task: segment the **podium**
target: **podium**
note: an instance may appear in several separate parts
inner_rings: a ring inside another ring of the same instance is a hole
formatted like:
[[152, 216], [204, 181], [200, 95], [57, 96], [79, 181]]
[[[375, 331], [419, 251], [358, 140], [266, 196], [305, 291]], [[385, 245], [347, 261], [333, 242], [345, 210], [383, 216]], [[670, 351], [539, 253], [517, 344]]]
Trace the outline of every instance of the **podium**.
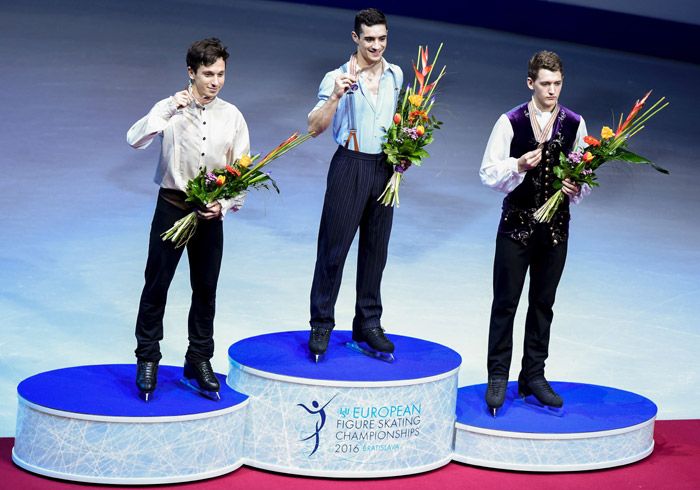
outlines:
[[247, 464], [264, 469], [302, 475], [349, 478], [386, 477], [427, 471], [451, 462], [458, 372], [462, 357], [454, 351], [442, 345], [410, 337], [391, 335], [397, 354], [394, 363], [381, 362], [345, 347], [351, 336], [350, 331], [334, 331], [325, 358], [317, 364], [310, 360], [307, 346], [308, 330], [270, 334], [244, 339], [229, 348], [230, 369], [227, 381], [233, 389], [250, 396], [246, 426], [245, 449]]
[[66, 368], [39, 374], [22, 381], [18, 387], [19, 400], [13, 461], [22, 468], [45, 476], [83, 482], [130, 485], [172, 483], [208, 478], [228, 473], [241, 466], [245, 415], [249, 398], [226, 387], [224, 377], [219, 375], [222, 386], [220, 402], [213, 402], [183, 387], [179, 381], [182, 371], [181, 367], [161, 365], [159, 369], [158, 386], [152, 401], [147, 403], [140, 399], [134, 381], [137, 366], [133, 365], [97, 365]]
[[413, 474], [432, 470], [454, 460], [473, 465], [521, 471], [578, 471], [624, 465], [646, 457], [653, 451], [653, 430], [657, 409], [653, 402], [639, 395], [614, 388], [579, 383], [551, 382], [566, 402], [558, 414], [517, 396], [517, 383], [510, 382], [505, 403], [494, 419], [484, 403], [485, 383], [458, 388], [457, 378], [462, 359], [456, 351], [433, 342], [400, 335], [389, 335], [396, 347], [396, 361], [388, 363], [373, 359], [344, 346], [351, 338], [350, 331], [334, 331], [325, 358], [316, 364], [307, 350], [308, 331], [277, 332], [244, 339], [229, 347], [229, 376], [218, 374], [221, 384], [221, 401], [211, 401], [180, 384], [181, 367], [160, 365], [158, 386], [150, 403], [141, 400], [134, 382], [136, 365], [101, 365], [72, 367], [41, 373], [22, 381], [18, 387], [19, 403], [13, 461], [26, 470], [51, 477], [84, 482], [137, 485], [170, 483], [209, 478], [230, 472], [244, 464], [263, 469], [299, 475], [341, 478], [374, 478]]
[[628, 464], [650, 455], [654, 446], [653, 431], [657, 408], [655, 404], [641, 395], [609, 387], [578, 383], [552, 382], [552, 387], [565, 401], [562, 411], [556, 412], [540, 407], [529, 398], [524, 400], [517, 396], [517, 382], [509, 382], [506, 400], [495, 419], [487, 412], [484, 401], [486, 384], [474, 385], [460, 388], [458, 393], [454, 459], [469, 464], [511, 470], [547, 472], [579, 471], [606, 468]]

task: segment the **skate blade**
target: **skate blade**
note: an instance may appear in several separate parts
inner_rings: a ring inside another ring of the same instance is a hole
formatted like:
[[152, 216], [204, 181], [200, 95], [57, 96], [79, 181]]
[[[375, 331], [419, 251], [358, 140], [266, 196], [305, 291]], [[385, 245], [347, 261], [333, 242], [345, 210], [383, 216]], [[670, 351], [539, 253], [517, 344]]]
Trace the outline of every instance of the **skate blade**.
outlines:
[[393, 353], [388, 353], [374, 350], [364, 342], [359, 343], [355, 341], [350, 341], [345, 344], [347, 348], [357, 352], [361, 353], [370, 357], [384, 361], [384, 362], [393, 363], [395, 360]]
[[147, 392], [139, 391], [139, 398], [145, 402], [149, 402], [153, 397], [153, 393], [151, 392]]
[[214, 391], [210, 391], [202, 389], [194, 379], [183, 378], [180, 379], [180, 382], [188, 388], [201, 395], [214, 401], [220, 401], [220, 396], [219, 392]]
[[531, 408], [544, 413], [558, 417], [563, 417], [566, 413], [563, 407], [554, 407], [543, 404], [533, 395], [529, 395], [524, 397], [522, 395], [517, 399], [529, 408]]

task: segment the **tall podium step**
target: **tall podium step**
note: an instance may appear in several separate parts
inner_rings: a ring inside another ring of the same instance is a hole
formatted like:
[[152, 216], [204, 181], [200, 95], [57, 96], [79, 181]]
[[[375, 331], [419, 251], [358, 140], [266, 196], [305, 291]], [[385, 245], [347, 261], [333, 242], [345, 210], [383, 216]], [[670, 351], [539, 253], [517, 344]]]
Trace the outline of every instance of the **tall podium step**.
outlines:
[[439, 344], [411, 337], [388, 335], [396, 347], [396, 361], [389, 363], [374, 359], [346, 347], [351, 338], [349, 331], [333, 331], [328, 351], [321, 362], [315, 364], [309, 356], [307, 345], [309, 334], [307, 330], [268, 334], [245, 339], [232, 345], [229, 350], [230, 368], [228, 383], [234, 389], [250, 396], [245, 439], [246, 464], [269, 470], [303, 475], [345, 478], [383, 477], [416, 473], [430, 470], [446, 464], [451, 460], [455, 415], [457, 376], [461, 358], [455, 351]]

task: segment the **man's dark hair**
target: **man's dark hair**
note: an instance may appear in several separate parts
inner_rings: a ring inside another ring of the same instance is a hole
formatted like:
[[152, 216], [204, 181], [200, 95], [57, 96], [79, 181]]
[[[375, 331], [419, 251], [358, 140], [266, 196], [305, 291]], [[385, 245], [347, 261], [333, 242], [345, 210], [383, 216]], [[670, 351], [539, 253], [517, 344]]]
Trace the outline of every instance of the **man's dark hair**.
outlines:
[[375, 25], [384, 25], [388, 28], [387, 20], [384, 14], [377, 9], [373, 8], [365, 9], [358, 12], [355, 18], [354, 31], [360, 37], [362, 25], [369, 27]]
[[208, 66], [214, 64], [221, 57], [225, 63], [229, 56], [227, 49], [218, 38], [213, 37], [194, 42], [188, 50], [186, 57], [187, 66], [191, 68], [196, 73], [200, 66]]
[[534, 54], [529, 61], [528, 66], [528, 77], [534, 81], [537, 77], [539, 70], [544, 69], [554, 72], [560, 72], [563, 78], [564, 73], [563, 68], [563, 64], [559, 56], [554, 52], [543, 50]]

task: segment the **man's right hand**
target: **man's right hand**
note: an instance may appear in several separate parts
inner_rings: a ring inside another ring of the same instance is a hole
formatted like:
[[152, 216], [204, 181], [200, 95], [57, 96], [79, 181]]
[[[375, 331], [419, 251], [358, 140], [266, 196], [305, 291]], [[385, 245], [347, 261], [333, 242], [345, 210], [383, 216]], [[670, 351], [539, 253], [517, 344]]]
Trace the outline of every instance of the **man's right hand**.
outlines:
[[352, 84], [356, 82], [356, 77], [346, 73], [341, 73], [335, 80], [333, 91], [323, 105], [309, 114], [308, 121], [308, 131], [314, 133], [313, 137], [316, 137], [326, 130], [332, 121], [338, 106], [339, 102], [342, 97]]
[[352, 84], [356, 82], [357, 78], [347, 73], [343, 73], [336, 78], [335, 83], [333, 94], [332, 94], [334, 98], [339, 99], [345, 94]]
[[542, 156], [542, 148], [538, 148], [524, 154], [518, 159], [517, 163], [519, 172], [524, 172], [530, 170], [534, 168], [540, 163]]
[[184, 90], [174, 94], [172, 97], [176, 104], [177, 110], [188, 106], [192, 101], [192, 97], [188, 90]]

